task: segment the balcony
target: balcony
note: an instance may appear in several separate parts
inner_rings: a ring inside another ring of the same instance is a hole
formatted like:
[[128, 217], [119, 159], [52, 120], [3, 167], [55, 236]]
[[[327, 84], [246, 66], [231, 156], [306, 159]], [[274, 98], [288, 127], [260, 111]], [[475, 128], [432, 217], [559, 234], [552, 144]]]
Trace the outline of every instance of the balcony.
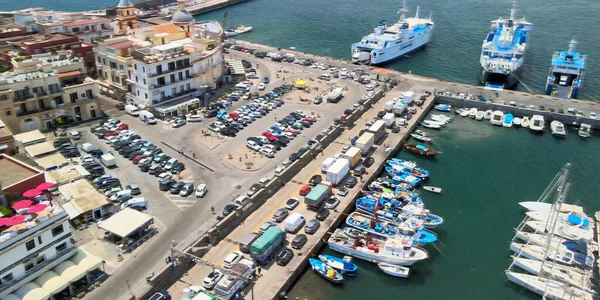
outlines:
[[174, 81], [172, 82], [165, 82], [164, 84], [158, 83], [154, 83], [149, 85], [150, 88], [155, 89], [161, 88], [167, 86], [174, 84], [181, 83], [189, 80], [193, 78], [194, 77], [190, 76], [188, 77], [184, 77], [183, 79]]
[[63, 93], [64, 91], [60, 89], [55, 90], [51, 89], [50, 90], [49, 92], [51, 92], [49, 93], [53, 95]]
[[177, 71], [181, 71], [191, 67], [193, 66], [190, 64], [182, 64], [184, 65], [177, 66], [174, 68], [170, 68], [166, 70], [162, 70], [161, 72], [151, 73], [148, 74], [148, 77], [154, 77], [171, 73]]
[[26, 94], [16, 96], [16, 94], [13, 98], [15, 102], [24, 101], [29, 99], [33, 99], [34, 97], [33, 95], [29, 93], [24, 93]]
[[34, 91], [35, 97], [40, 98], [38, 97], [43, 97], [48, 96], [48, 92], [41, 90], [43, 91]]
[[38, 113], [41, 111], [37, 109], [32, 109], [34, 110], [29, 110], [22, 112], [23, 111], [18, 111], [16, 112], [16, 116], [19, 117], [25, 116]]
[[171, 96], [167, 96], [161, 97], [158, 99], [152, 99], [152, 102], [154, 105], [170, 101], [175, 100], [181, 97], [188, 96], [188, 95], [196, 93], [197, 89], [193, 88], [190, 89], [183, 92], [179, 92]]

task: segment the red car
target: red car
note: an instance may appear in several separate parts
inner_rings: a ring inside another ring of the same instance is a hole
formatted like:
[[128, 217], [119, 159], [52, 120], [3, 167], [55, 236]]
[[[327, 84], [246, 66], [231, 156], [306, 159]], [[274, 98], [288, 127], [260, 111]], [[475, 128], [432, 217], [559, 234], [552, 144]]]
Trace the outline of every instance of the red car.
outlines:
[[310, 192], [312, 188], [309, 186], [306, 185], [304, 186], [300, 189], [299, 194], [301, 196], [305, 196]]
[[287, 131], [285, 132], [289, 132], [293, 134], [293, 136], [297, 136], [298, 135], [298, 131], [294, 130], [296, 129], [289, 128], [285, 130]]
[[113, 131], [109, 131], [104, 134], [104, 139], [107, 139], [109, 137], [118, 135], [118, 133], [116, 133]]
[[238, 114], [234, 112], [230, 112], [229, 115], [234, 121], [236, 121], [240, 118]]
[[148, 157], [148, 155], [138, 155], [134, 157], [132, 161], [134, 165], [135, 164], [138, 164], [139, 161], [144, 158]]
[[306, 121], [312, 124], [316, 121], [316, 118], [311, 116], [308, 116], [302, 119], [302, 120]]
[[242, 52], [248, 52], [248, 48], [244, 47], [239, 50]]
[[262, 137], [263, 135], [264, 137], [268, 138], [272, 136], [273, 136], [270, 132], [266, 131], [262, 133]]
[[128, 130], [129, 128], [128, 124], [121, 123], [117, 128], [119, 130]]

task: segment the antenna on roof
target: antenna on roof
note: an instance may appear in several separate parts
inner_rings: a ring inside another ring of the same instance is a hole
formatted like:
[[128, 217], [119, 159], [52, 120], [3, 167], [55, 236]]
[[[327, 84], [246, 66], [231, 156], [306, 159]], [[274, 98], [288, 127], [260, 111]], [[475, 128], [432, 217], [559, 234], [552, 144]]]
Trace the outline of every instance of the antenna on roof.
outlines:
[[577, 45], [579, 43], [574, 39], [572, 39], [569, 44], [568, 54], [569, 53], [574, 53]]
[[512, 8], [510, 10], [510, 18], [511, 20], [515, 20], [516, 18], [516, 1], [511, 1], [512, 3]]
[[408, 11], [406, 4], [406, 0], [403, 0], [403, 5], [402, 7], [398, 12], [400, 15], [401, 13], [400, 17], [400, 21], [404, 20], [405, 19], [405, 15]]

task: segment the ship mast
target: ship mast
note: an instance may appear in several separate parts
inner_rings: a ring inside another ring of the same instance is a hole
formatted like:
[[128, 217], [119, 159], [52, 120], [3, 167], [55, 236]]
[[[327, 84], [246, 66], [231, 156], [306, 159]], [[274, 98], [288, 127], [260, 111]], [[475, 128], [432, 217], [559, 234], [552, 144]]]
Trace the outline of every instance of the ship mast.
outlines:
[[400, 18], [399, 22], [402, 22], [406, 17], [405, 15], [408, 11], [406, 3], [406, 0], [403, 0], [403, 5], [401, 9], [397, 12], [400, 14]]
[[569, 44], [568, 54], [569, 53], [574, 53], [577, 45], [579, 43], [574, 39], [572, 39]]
[[419, 17], [420, 6], [417, 6], [416, 10], [415, 19], [418, 19]]
[[511, 7], [510, 14], [510, 20], [515, 20], [516, 18], [516, 2], [513, 2], [512, 9]]

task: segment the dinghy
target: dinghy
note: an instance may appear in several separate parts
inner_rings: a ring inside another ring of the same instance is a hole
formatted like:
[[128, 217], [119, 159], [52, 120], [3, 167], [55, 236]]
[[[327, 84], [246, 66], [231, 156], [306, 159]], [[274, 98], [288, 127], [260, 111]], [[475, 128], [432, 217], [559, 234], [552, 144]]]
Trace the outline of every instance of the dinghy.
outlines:
[[469, 111], [469, 117], [473, 119], [477, 118], [476, 117], [476, 115], [478, 111], [476, 108], [471, 108]]
[[423, 189], [427, 191], [440, 194], [442, 192], [442, 188], [431, 186], [423, 186]]
[[378, 264], [379, 269], [381, 270], [385, 273], [392, 276], [404, 278], [408, 278], [410, 273], [410, 269], [406, 267], [399, 266], [390, 264], [383, 262], [382, 262]]
[[344, 256], [343, 259], [330, 255], [319, 255], [319, 259], [328, 266], [333, 268], [337, 271], [344, 275], [352, 276], [356, 276], [358, 269], [357, 265], [352, 262], [352, 256]]
[[320, 260], [311, 258], [310, 257], [309, 262], [313, 270], [322, 277], [327, 280], [333, 283], [339, 284], [343, 282], [344, 279], [342, 275], [333, 268], [327, 265]]
[[486, 120], [490, 120], [492, 116], [493, 112], [492, 110], [486, 110], [484, 113], [484, 119]]
[[409, 135], [413, 136], [412, 137], [420, 141], [427, 142], [431, 142], [432, 140], [433, 139], [414, 133], [413, 133]]
[[528, 128], [529, 128], [530, 124], [529, 117], [526, 116], [522, 118], [521, 123], [521, 127]]
[[476, 114], [475, 119], [479, 121], [483, 120], [484, 118], [485, 112], [483, 111], [478, 111]]
[[521, 126], [522, 119], [518, 117], [515, 117], [513, 120], [513, 124], [516, 126]]

